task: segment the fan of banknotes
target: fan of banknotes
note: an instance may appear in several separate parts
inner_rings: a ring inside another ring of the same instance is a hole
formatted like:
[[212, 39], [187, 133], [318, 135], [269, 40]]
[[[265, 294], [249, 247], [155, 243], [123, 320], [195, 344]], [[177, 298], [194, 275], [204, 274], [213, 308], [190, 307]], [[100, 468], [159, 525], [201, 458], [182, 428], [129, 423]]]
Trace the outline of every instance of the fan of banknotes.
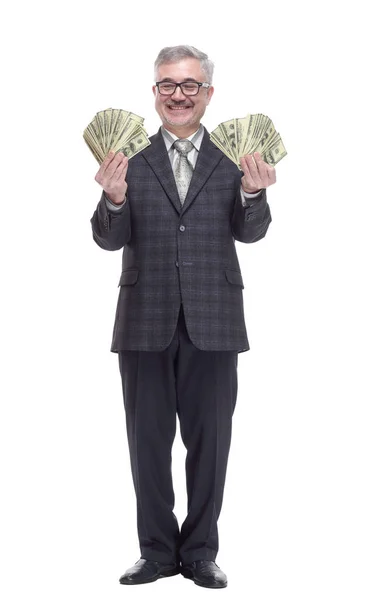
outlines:
[[143, 126], [144, 119], [134, 113], [118, 109], [109, 108], [103, 111], [98, 112], [83, 133], [84, 140], [100, 165], [110, 150], [117, 152], [122, 151], [129, 159], [150, 144], [147, 133]]
[[279, 133], [277, 133], [271, 120], [268, 116], [261, 114], [248, 114], [245, 118], [241, 118], [229, 120], [222, 123], [210, 134], [211, 141], [230, 159], [241, 169], [239, 158], [247, 154], [252, 154], [259, 151], [264, 161], [273, 166], [279, 162], [287, 153]]

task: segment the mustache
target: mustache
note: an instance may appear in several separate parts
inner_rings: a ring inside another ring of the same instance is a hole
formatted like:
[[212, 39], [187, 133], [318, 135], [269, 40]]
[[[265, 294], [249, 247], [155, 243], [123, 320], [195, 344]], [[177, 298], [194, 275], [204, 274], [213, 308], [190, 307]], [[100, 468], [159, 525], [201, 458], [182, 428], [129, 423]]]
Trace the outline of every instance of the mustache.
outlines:
[[188, 103], [184, 100], [180, 101], [172, 101], [172, 100], [165, 104], [168, 106], [185, 106], [190, 107], [194, 105], [190, 103]]

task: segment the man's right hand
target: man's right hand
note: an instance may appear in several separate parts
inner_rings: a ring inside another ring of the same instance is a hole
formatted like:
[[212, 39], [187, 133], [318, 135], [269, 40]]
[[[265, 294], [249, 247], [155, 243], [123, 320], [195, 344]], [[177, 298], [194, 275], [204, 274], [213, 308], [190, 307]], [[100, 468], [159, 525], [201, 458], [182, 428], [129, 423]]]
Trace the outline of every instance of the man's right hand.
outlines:
[[122, 204], [126, 194], [127, 189], [127, 185], [125, 178], [128, 166], [128, 158], [121, 152], [115, 153], [110, 151], [102, 163], [95, 177], [95, 179], [102, 187], [109, 199], [116, 204]]

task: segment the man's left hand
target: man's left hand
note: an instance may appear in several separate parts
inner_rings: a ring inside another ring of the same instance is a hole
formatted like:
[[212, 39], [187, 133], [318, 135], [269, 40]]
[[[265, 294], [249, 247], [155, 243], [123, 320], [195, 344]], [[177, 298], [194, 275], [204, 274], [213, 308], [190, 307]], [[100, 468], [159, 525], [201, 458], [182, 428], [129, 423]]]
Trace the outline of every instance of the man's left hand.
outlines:
[[259, 152], [255, 152], [254, 155], [248, 154], [240, 158], [241, 169], [245, 174], [241, 180], [242, 189], [248, 193], [255, 193], [264, 188], [268, 187], [276, 182], [276, 175], [275, 168], [271, 166], [263, 160]]

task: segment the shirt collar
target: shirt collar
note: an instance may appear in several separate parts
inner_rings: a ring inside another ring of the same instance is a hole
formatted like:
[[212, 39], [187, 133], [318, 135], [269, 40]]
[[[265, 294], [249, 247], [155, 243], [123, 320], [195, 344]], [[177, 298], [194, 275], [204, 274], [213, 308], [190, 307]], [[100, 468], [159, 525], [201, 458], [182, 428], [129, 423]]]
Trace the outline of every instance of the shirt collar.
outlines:
[[[197, 131], [187, 138], [183, 138], [191, 141], [197, 151], [199, 152], [202, 141], [204, 133], [204, 128], [201, 123]], [[165, 129], [162, 125], [161, 128], [162, 135], [168, 152], [176, 140], [182, 138], [179, 138], [174, 134]]]

